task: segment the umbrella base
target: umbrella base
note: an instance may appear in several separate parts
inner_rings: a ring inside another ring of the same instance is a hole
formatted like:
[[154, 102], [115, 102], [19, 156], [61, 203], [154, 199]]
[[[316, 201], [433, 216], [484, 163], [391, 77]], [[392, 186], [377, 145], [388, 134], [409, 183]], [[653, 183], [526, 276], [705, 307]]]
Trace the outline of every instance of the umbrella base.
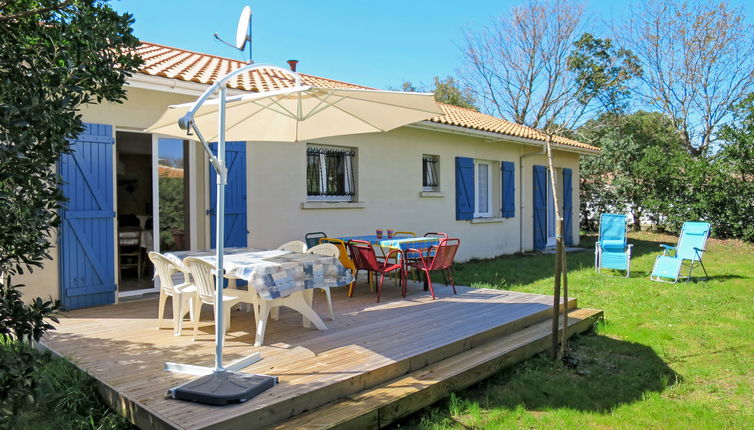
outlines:
[[203, 376], [168, 390], [168, 395], [175, 399], [219, 406], [247, 401], [277, 384], [278, 378], [274, 376], [223, 371], [219, 371]]

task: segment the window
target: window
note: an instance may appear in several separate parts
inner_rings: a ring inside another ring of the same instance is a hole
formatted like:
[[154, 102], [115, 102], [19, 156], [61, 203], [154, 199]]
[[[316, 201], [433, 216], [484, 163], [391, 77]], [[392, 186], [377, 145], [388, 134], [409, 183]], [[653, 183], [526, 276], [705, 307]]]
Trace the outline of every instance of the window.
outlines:
[[474, 161], [474, 168], [475, 172], [474, 179], [474, 187], [475, 201], [474, 218], [491, 217], [492, 197], [491, 188], [491, 163], [484, 161]]
[[353, 168], [355, 154], [354, 150], [347, 148], [308, 146], [307, 151], [307, 195], [309, 200], [352, 200], [355, 194], [355, 186]]
[[439, 157], [435, 155], [422, 155], [422, 183], [423, 191], [439, 191], [439, 178], [438, 174], [439, 168]]

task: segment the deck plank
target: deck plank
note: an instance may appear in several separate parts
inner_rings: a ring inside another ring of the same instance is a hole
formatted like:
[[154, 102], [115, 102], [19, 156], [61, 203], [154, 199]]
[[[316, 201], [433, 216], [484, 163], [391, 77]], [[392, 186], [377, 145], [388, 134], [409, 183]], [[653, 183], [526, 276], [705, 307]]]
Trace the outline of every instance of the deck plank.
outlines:
[[[165, 396], [169, 388], [193, 378], [163, 371], [163, 363], [167, 361], [210, 366], [213, 362], [214, 347], [211, 308], [204, 307], [197, 342], [192, 342], [193, 326], [186, 320], [182, 336], [174, 336], [170, 328], [156, 329], [157, 301], [149, 299], [69, 312], [64, 315], [58, 328], [43, 342], [47, 347], [65, 356], [106, 384], [104, 391], [112, 403], [140, 426], [159, 428], [230, 428], [269, 425], [417, 370], [538, 322], [552, 312], [552, 297], [507, 291], [459, 287], [457, 296], [442, 284], [436, 289], [438, 299], [433, 301], [418, 283], [410, 283], [408, 298], [401, 298], [398, 289], [386, 288], [380, 304], [364, 285], [356, 289], [355, 297], [349, 299], [344, 288], [332, 289], [335, 320], [323, 319], [329, 330], [303, 328], [300, 314], [286, 309], [281, 310], [279, 321], [268, 321], [265, 345], [253, 348], [254, 324], [251, 312], [234, 311], [225, 346], [225, 363], [258, 351], [264, 359], [247, 368], [245, 372], [278, 375], [280, 384], [246, 403], [219, 408], [173, 400]], [[314, 307], [320, 315], [327, 315], [324, 295], [316, 293]], [[171, 309], [168, 305], [165, 319], [169, 321]], [[576, 307], [576, 299], [569, 301], [569, 307]]]

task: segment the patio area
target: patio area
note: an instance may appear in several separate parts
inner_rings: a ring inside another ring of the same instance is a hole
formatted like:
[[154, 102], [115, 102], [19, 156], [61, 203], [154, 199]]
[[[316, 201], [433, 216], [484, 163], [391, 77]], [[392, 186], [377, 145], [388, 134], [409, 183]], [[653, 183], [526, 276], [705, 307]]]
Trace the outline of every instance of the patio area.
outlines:
[[[381, 303], [375, 303], [375, 296], [366, 284], [358, 284], [353, 298], [347, 297], [345, 288], [332, 289], [335, 321], [323, 318], [328, 329], [324, 331], [302, 327], [300, 314], [285, 308], [280, 311], [280, 320], [268, 322], [264, 346], [254, 348], [254, 324], [251, 312], [234, 310], [225, 345], [226, 363], [258, 351], [264, 358], [243, 371], [279, 376], [280, 384], [246, 403], [217, 408], [168, 398], [166, 390], [195, 377], [163, 371], [163, 364], [168, 361], [200, 365], [212, 365], [214, 342], [211, 307], [204, 307], [198, 340], [192, 343], [190, 328], [176, 338], [171, 328], [156, 330], [157, 298], [66, 312], [57, 330], [49, 334], [42, 345], [69, 358], [99, 380], [103, 395], [109, 403], [141, 428], [264, 428], [289, 419], [303, 419], [295, 427], [329, 428], [344, 421], [321, 411], [341, 401], [441, 362], [476, 351], [480, 358], [485, 346], [516, 336], [517, 345], [526, 348], [507, 351], [497, 347], [489, 351], [499, 363], [481, 360], [478, 368], [472, 358], [462, 360], [472, 371], [459, 386], [472, 384], [506, 364], [518, 361], [546, 349], [548, 343], [547, 326], [552, 304], [551, 296], [457, 286], [458, 294], [441, 284], [436, 286], [437, 300], [432, 300], [420, 283], [409, 282], [407, 298], [401, 298], [399, 288], [387, 279]], [[602, 311], [580, 310], [571, 314], [574, 331], [587, 330]], [[313, 308], [323, 317], [328, 313], [323, 293], [316, 291]], [[349, 406], [349, 414], [356, 417], [377, 411], [374, 404], [361, 415], [359, 407]], [[414, 387], [417, 393], [443, 379], [439, 373], [431, 381]], [[417, 408], [404, 407], [390, 419], [396, 419], [424, 405], [416, 401]], [[319, 413], [319, 421], [305, 416]], [[568, 304], [569, 308], [576, 309], [574, 298]], [[384, 420], [375, 422], [374, 426], [386, 425]], [[381, 404], [391, 401], [386, 395]], [[424, 395], [423, 402], [433, 397]]]

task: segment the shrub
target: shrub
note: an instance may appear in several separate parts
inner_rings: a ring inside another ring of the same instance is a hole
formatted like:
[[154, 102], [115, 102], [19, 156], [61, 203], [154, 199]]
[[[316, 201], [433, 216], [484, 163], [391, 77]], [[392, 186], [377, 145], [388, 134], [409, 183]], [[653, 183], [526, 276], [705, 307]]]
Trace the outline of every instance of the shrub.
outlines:
[[29, 346], [23, 343], [13, 342], [0, 342], [0, 428], [17, 428], [16, 419], [20, 411], [34, 405], [41, 376], [37, 371], [39, 364], [38, 354]]

